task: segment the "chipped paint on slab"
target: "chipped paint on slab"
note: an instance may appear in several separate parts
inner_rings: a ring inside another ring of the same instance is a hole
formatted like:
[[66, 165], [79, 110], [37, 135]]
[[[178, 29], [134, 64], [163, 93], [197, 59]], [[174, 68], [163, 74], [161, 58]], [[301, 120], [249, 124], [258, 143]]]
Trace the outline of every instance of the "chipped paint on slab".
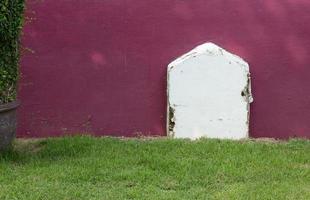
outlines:
[[197, 47], [174, 61], [168, 65], [168, 80], [167, 93], [168, 91], [167, 129], [168, 135], [178, 138], [187, 138], [196, 139], [202, 137], [228, 139], [239, 139], [248, 137], [249, 125], [249, 105], [252, 101], [249, 66], [244, 60], [237, 56], [232, 54], [212, 43], [206, 43]]

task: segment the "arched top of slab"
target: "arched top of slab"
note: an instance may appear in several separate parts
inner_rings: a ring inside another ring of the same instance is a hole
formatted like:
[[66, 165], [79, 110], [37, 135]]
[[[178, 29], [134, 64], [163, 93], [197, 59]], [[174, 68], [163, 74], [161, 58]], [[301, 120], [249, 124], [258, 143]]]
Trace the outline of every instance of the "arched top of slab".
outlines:
[[249, 67], [248, 63], [238, 56], [231, 53], [222, 48], [215, 44], [210, 42], [206, 42], [208, 43], [205, 43], [196, 47], [187, 53], [181, 56], [172, 62], [168, 65], [168, 71], [172, 69], [175, 65], [176, 66], [181, 63], [184, 62], [189, 59], [195, 57], [202, 55], [215, 56], [221, 56], [225, 59], [232, 61], [244, 67], [246, 69], [245, 70], [249, 71]]

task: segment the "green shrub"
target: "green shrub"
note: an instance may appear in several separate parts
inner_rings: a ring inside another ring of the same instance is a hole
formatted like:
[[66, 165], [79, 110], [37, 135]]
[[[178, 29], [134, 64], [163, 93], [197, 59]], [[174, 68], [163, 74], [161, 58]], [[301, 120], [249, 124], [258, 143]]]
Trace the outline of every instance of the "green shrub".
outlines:
[[0, 0], [0, 104], [6, 103], [15, 100], [16, 96], [17, 84], [18, 77], [19, 55], [19, 47], [20, 43], [19, 38], [23, 22], [24, 0]]

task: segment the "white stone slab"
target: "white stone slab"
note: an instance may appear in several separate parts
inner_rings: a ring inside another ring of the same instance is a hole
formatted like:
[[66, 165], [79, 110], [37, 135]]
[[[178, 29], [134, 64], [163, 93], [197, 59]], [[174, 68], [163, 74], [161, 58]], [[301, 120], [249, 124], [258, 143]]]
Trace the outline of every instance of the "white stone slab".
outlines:
[[241, 58], [232, 54], [212, 43], [206, 43], [197, 47], [174, 61], [168, 65], [168, 105], [167, 130], [168, 134], [177, 138], [187, 138], [196, 139], [202, 137], [226, 139], [239, 139], [248, 137], [249, 127], [249, 105], [252, 101], [250, 85], [250, 76], [248, 64]]

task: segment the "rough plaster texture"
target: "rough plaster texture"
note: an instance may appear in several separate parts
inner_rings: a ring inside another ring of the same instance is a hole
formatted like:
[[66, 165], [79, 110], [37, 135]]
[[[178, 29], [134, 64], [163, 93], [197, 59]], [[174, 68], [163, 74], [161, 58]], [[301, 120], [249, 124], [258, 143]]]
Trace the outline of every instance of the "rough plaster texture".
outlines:
[[249, 104], [252, 100], [250, 89], [250, 76], [248, 64], [243, 60], [212, 43], [206, 43], [197, 47], [169, 64], [168, 69], [168, 123], [169, 134], [177, 138], [187, 138], [196, 139], [201, 137], [235, 139], [239, 139], [248, 137], [249, 125]]

